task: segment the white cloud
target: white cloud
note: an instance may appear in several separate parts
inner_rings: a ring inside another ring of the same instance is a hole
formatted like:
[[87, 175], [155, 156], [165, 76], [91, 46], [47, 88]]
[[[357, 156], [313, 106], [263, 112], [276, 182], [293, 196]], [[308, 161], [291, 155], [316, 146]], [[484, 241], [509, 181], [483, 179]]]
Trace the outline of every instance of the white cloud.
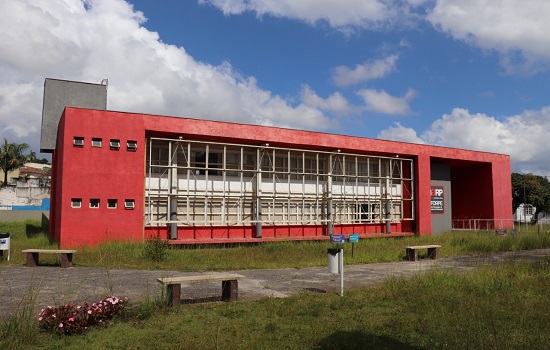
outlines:
[[545, 107], [540, 110], [526, 110], [522, 114], [499, 119], [480, 113], [471, 114], [467, 109], [456, 108], [449, 114], [445, 114], [431, 125], [430, 129], [423, 133], [418, 141], [415, 130], [403, 127], [399, 124], [395, 127], [391, 127], [380, 132], [379, 137], [392, 140], [419, 143], [423, 142], [437, 145], [496, 153], [507, 154], [511, 156], [513, 171], [524, 172], [531, 172], [550, 176], [550, 164], [547, 144], [550, 139], [550, 107]]
[[391, 95], [384, 91], [371, 89], [364, 89], [357, 92], [364, 99], [367, 110], [392, 115], [406, 115], [412, 113], [410, 108], [409, 103], [417, 94], [414, 89], [408, 89], [407, 93], [402, 97], [396, 97]]
[[333, 79], [336, 84], [340, 86], [347, 86], [352, 85], [370, 80], [381, 78], [385, 76], [394, 70], [398, 57], [397, 55], [391, 55], [385, 58], [357, 65], [352, 69], [345, 66], [340, 66], [334, 69]]
[[262, 16], [266, 14], [277, 17], [285, 17], [304, 21], [311, 24], [315, 24], [319, 21], [327, 21], [332, 27], [343, 29], [349, 27], [374, 28], [385, 24], [395, 19], [397, 15], [396, 11], [391, 4], [384, 0], [303, 0], [299, 1], [291, 0], [198, 0], [203, 4], [209, 4], [218, 8], [226, 15], [240, 14], [247, 11], [255, 12], [258, 16]]
[[353, 106], [349, 104], [347, 100], [341, 93], [337, 92], [331, 94], [328, 98], [324, 99], [317, 95], [310, 87], [306, 85], [302, 89], [301, 98], [304, 104], [311, 107], [322, 110], [332, 112], [339, 115], [346, 114], [358, 110], [358, 108]]
[[14, 142], [29, 142], [34, 149], [38, 148], [44, 78], [48, 77], [100, 83], [103, 78], [109, 79], [108, 109], [252, 123], [257, 123], [298, 128], [319, 129], [332, 127], [333, 123], [319, 108], [303, 103], [294, 104], [259, 87], [253, 77], [243, 77], [235, 72], [229, 64], [214, 66], [197, 61], [182, 48], [162, 43], [157, 34], [144, 28], [145, 16], [123, 0], [92, 0], [85, 2], [78, 0], [21, 0], [0, 2], [0, 13], [5, 14], [0, 22], [0, 35], [3, 39], [0, 54], [0, 132], [5, 136], [20, 138]]
[[533, 71], [541, 69], [540, 64], [545, 63], [547, 69], [550, 58], [550, 20], [550, 2], [537, 0], [436, 0], [435, 5], [430, 11], [427, 18], [432, 24], [451, 35], [456, 39], [462, 40], [484, 49], [496, 50], [503, 55], [502, 63], [511, 70], [518, 66]]
[[520, 69], [525, 72], [532, 73], [550, 68], [550, 25], [550, 1], [544, 0], [368, 0], [300, 0], [199, 0], [200, 3], [214, 6], [227, 15], [241, 14], [245, 12], [254, 12], [259, 16], [268, 15], [293, 19], [312, 24], [325, 20], [331, 27], [345, 31], [360, 29], [376, 29], [394, 26], [407, 26], [419, 20], [425, 19], [442, 31], [448, 33], [456, 39], [467, 42], [484, 50], [495, 50], [501, 54], [501, 63], [510, 73]]
[[388, 140], [398, 141], [412, 143], [423, 144], [426, 142], [419, 137], [414, 129], [405, 127], [400, 124], [401, 123], [396, 123], [395, 126], [390, 127], [381, 131], [378, 135], [377, 138]]

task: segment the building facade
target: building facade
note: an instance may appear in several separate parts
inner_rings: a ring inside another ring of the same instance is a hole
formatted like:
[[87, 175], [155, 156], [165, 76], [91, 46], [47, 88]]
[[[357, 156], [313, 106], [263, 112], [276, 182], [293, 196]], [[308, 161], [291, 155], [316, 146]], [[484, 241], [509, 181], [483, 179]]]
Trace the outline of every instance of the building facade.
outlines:
[[453, 219], [484, 219], [495, 228], [506, 228], [512, 224], [510, 158], [505, 155], [297, 130], [171, 117], [67, 107], [58, 123], [56, 144], [53, 154], [52, 188], [50, 222], [50, 234], [63, 248], [93, 245], [112, 240], [138, 241], [157, 236], [176, 244], [228, 243], [285, 240], [327, 239], [330, 234], [359, 233], [362, 237], [428, 235], [451, 230]]

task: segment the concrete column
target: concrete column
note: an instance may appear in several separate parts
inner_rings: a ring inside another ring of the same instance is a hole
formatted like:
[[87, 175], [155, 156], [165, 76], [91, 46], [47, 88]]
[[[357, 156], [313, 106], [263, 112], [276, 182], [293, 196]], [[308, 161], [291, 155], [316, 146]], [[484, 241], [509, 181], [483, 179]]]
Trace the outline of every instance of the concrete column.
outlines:
[[169, 215], [170, 223], [170, 239], [177, 239], [177, 219], [178, 221], [177, 213], [178, 203], [177, 196], [178, 188], [177, 153], [177, 144], [174, 148], [172, 147], [173, 143], [171, 141], [169, 144], [169, 154], [171, 157], [169, 161], [170, 167], [170, 198], [169, 207], [170, 217]]

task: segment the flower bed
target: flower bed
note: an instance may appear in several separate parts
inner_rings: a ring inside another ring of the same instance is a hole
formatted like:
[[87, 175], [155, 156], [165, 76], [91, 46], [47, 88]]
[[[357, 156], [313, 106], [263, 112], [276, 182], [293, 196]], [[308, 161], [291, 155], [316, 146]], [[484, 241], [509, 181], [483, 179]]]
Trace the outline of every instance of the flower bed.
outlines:
[[49, 306], [41, 310], [38, 317], [39, 327], [48, 331], [65, 334], [76, 334], [84, 332], [91, 326], [106, 326], [115, 316], [123, 311], [128, 302], [127, 298], [122, 299], [114, 296], [100, 300], [92, 305], [86, 302], [82, 305], [69, 304], [58, 306]]

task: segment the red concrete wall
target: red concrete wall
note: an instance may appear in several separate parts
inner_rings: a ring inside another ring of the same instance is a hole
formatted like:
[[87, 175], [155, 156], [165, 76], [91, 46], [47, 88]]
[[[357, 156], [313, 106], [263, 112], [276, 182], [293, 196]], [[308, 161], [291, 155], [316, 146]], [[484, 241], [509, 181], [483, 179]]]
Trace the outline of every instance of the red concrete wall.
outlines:
[[[415, 160], [414, 178], [415, 221], [392, 226], [392, 234], [401, 231], [412, 231], [420, 235], [431, 235], [430, 180], [430, 160], [435, 159], [460, 163], [461, 167], [452, 167], [453, 214], [462, 215], [474, 215], [497, 219], [511, 219], [510, 156], [448, 148], [296, 130], [180, 118], [106, 111], [97, 111], [67, 107], [59, 125], [57, 146], [53, 159], [54, 175], [52, 186], [52, 237], [59, 241], [62, 248], [97, 244], [104, 241], [121, 240], [141, 240], [158, 232], [165, 232], [165, 228], [143, 228], [146, 136], [182, 137], [188, 139], [231, 142], [258, 145], [266, 142], [273, 146], [310, 149], [327, 151], [339, 149], [343, 152], [392, 156]], [[252, 228], [182, 228], [178, 232], [180, 238], [205, 237], [211, 239], [217, 235], [228, 235], [227, 237], [252, 237]], [[276, 236], [284, 230], [288, 236], [318, 237], [322, 230], [318, 227], [266, 227], [263, 236], [267, 238]], [[335, 226], [335, 233], [349, 233], [356, 230], [363, 234], [376, 234], [383, 231], [383, 225]], [[109, 150], [109, 142], [111, 138], [120, 140], [122, 148], [117, 151]], [[136, 140], [138, 144], [137, 152], [127, 152], [126, 140]], [[73, 136], [85, 137], [84, 148], [73, 147]], [[135, 210], [124, 210], [124, 201], [127, 197], [135, 200]], [[99, 209], [88, 208], [89, 198], [100, 198], [101, 204]], [[71, 198], [82, 198], [83, 207], [79, 209], [71, 208]], [[107, 201], [110, 197], [118, 199], [118, 209], [107, 209]], [[92, 137], [102, 138], [102, 148], [91, 148]], [[464, 163], [470, 163], [472, 168], [463, 168]]]
[[[55, 204], [56, 209], [54, 237], [58, 238], [60, 247], [65, 248], [97, 244], [103, 241], [128, 240], [138, 241], [143, 239], [144, 185], [145, 134], [141, 118], [89, 110], [67, 108], [61, 120], [56, 161], [56, 173]], [[137, 140], [137, 151], [133, 152], [125, 150], [127, 140]], [[125, 199], [135, 199], [135, 209], [129, 211], [123, 207]], [[120, 139], [121, 146], [119, 150], [111, 150], [109, 146], [110, 139]], [[73, 147], [74, 136], [84, 137], [84, 148]], [[82, 198], [82, 208], [71, 208], [71, 198]], [[114, 209], [107, 209], [107, 200], [112, 198], [118, 200], [118, 207]], [[100, 198], [100, 208], [89, 208], [90, 198]], [[102, 148], [93, 148], [91, 145], [92, 138], [102, 138]]]

